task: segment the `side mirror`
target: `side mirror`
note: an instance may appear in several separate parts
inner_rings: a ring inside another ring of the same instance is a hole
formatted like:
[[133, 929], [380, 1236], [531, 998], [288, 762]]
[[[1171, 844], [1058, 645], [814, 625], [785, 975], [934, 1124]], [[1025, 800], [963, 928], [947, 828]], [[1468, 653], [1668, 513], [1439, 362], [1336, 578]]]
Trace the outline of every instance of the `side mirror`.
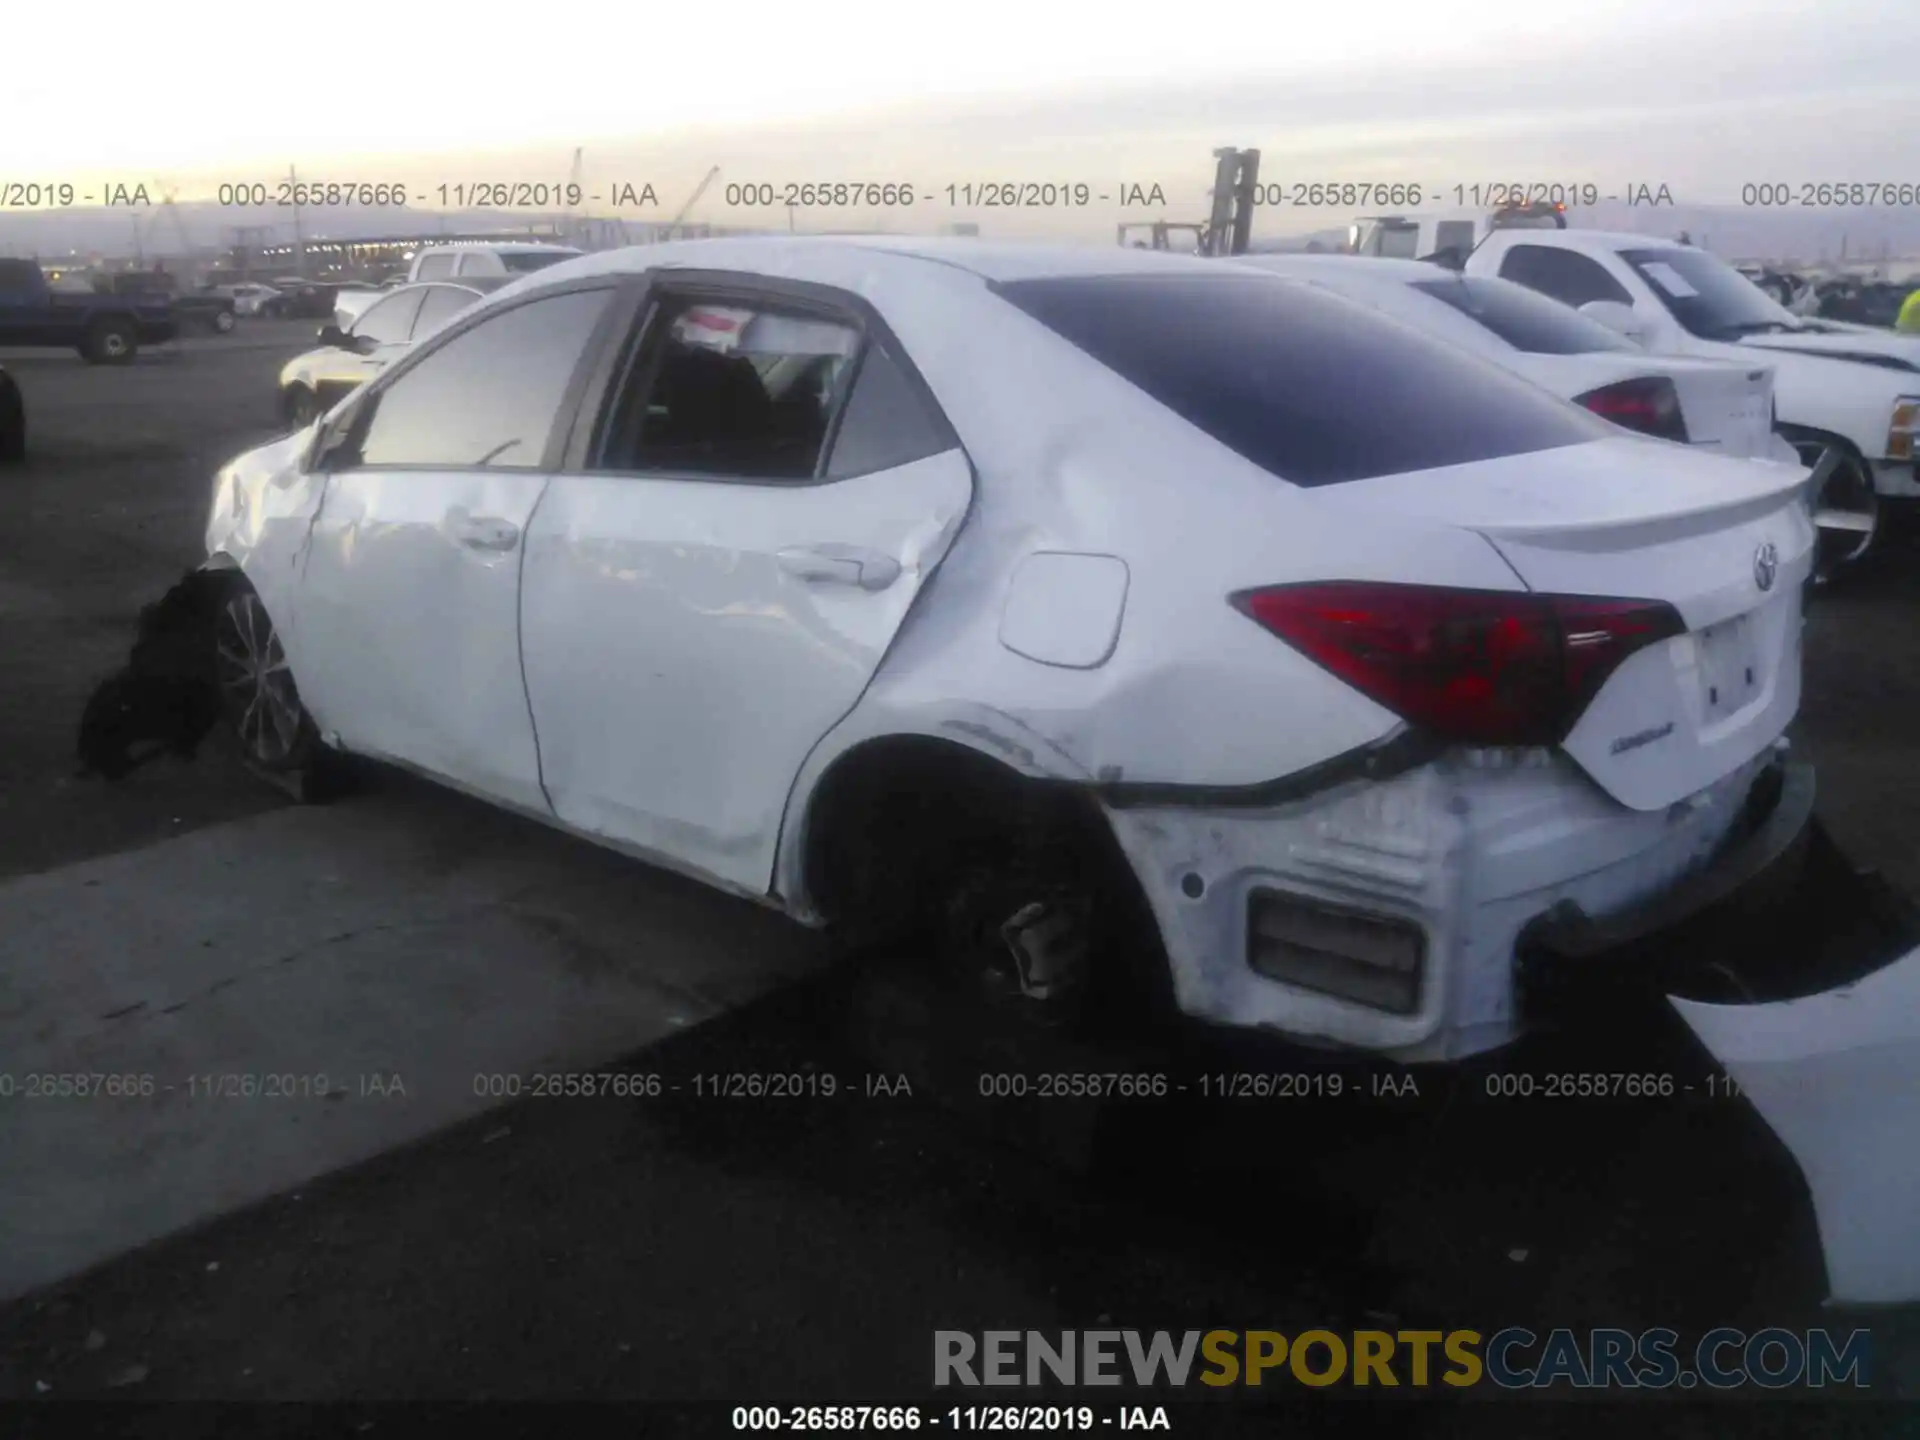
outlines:
[[1634, 343], [1644, 345], [1649, 338], [1650, 328], [1632, 306], [1616, 301], [1598, 300], [1589, 302], [1579, 307], [1580, 312]]
[[351, 348], [352, 340], [337, 324], [329, 323], [319, 329], [318, 338], [321, 345], [336, 348]]

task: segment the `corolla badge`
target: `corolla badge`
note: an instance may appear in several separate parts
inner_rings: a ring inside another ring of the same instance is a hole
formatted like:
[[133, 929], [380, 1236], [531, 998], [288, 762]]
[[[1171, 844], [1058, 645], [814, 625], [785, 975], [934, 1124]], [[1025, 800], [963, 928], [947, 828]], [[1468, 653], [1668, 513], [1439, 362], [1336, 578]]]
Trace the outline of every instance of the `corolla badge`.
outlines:
[[1755, 553], [1753, 563], [1753, 575], [1758, 588], [1764, 592], [1770, 590], [1774, 584], [1778, 573], [1779, 561], [1777, 546], [1771, 541], [1760, 544]]

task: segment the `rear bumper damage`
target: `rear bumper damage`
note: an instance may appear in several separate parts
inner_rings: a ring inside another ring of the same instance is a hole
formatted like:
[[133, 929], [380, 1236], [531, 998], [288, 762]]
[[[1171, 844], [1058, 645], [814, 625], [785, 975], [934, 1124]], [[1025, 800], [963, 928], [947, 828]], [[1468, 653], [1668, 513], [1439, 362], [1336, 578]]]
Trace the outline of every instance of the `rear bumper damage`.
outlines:
[[[1645, 817], [1583, 811], [1552, 758], [1494, 775], [1436, 761], [1386, 781], [1358, 782], [1293, 806], [1257, 812], [1111, 809], [1113, 823], [1159, 917], [1181, 1009], [1213, 1024], [1274, 1031], [1394, 1061], [1459, 1060], [1532, 1022], [1568, 1020], [1631, 1062], [1655, 1037], [1660, 1011], [1679, 1017], [1701, 1064], [1724, 1075], [1778, 1137], [1806, 1177], [1835, 1304], [1920, 1302], [1920, 906], [1847, 860], [1814, 817], [1813, 773], [1771, 751], [1677, 813], [1650, 817], [1665, 829], [1651, 837]], [[1247, 918], [1254, 896], [1279, 888], [1323, 901], [1329, 911], [1420, 923], [1425, 938], [1423, 983], [1410, 1013], [1371, 1012], [1267, 979], [1253, 968]], [[1572, 853], [1584, 854], [1588, 868], [1566, 874]], [[1562, 811], [1550, 820], [1539, 808], [1552, 795]]]
[[[1787, 864], [1812, 808], [1810, 777], [1776, 784], [1780, 756], [1768, 750], [1680, 804], [1656, 811], [1631, 811], [1612, 800], [1557, 752], [1454, 752], [1390, 777], [1354, 780], [1288, 804], [1256, 807], [1109, 806], [1109, 817], [1159, 922], [1178, 1005], [1190, 1017], [1409, 1063], [1457, 1060], [1510, 1042], [1532, 1018], [1520, 957], [1540, 952], [1542, 935], [1598, 957], [1740, 891], [1766, 886], [1772, 865]], [[1370, 971], [1324, 956], [1367, 954]]]

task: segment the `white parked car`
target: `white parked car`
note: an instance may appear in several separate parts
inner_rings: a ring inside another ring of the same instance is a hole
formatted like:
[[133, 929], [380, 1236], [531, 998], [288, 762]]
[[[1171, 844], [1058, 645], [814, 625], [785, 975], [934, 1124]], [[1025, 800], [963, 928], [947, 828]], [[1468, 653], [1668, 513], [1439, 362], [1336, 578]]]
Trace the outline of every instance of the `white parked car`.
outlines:
[[534, 242], [469, 242], [427, 247], [416, 254], [409, 267], [408, 278], [410, 282], [436, 279], [509, 276], [530, 273], [577, 257], [584, 253], [576, 247]]
[[1793, 315], [1718, 256], [1685, 244], [1644, 235], [1574, 230], [1490, 233], [1465, 263], [1465, 274], [1506, 277], [1581, 309], [1656, 353], [1766, 362], [1773, 367], [1778, 424], [1814, 473], [1810, 486], [1821, 535], [1820, 569], [1828, 574], [1867, 553], [1879, 532], [1883, 500], [1920, 500], [1914, 436], [1920, 428], [1920, 337]]
[[259, 316], [266, 302], [282, 293], [272, 287], [255, 282], [245, 282], [221, 287], [215, 292], [233, 300], [235, 313], [241, 316]]
[[369, 284], [353, 284], [342, 286], [336, 290], [332, 324], [343, 330], [349, 329], [375, 303], [390, 294], [392, 290]]
[[1492, 277], [1467, 277], [1422, 261], [1308, 255], [1242, 256], [1238, 263], [1325, 288], [1494, 362], [1626, 428], [1652, 436], [1739, 458], [1777, 460], [1798, 466], [1798, 455], [1772, 428], [1772, 376], [1766, 364], [1655, 357], [1607, 327], [1525, 287]]
[[377, 374], [413, 344], [438, 330], [483, 296], [509, 282], [502, 278], [476, 279], [461, 283], [432, 283], [373, 294], [376, 301], [345, 327], [335, 323], [320, 330], [321, 345], [292, 359], [283, 366], [279, 378], [279, 408], [282, 419], [296, 429], [306, 427], [354, 389]]
[[[516, 282], [474, 306], [306, 430], [239, 457], [218, 473], [206, 533], [209, 569], [226, 580], [218, 644], [232, 717], [255, 764], [297, 774], [338, 750], [392, 761], [499, 804], [837, 929], [983, 934], [1033, 1005], [1126, 982], [1191, 1017], [1411, 1060], [1454, 1058], [1507, 1042], [1526, 1022], [1515, 957], [1544, 955], [1592, 919], [1616, 939], [1665, 924], [1766, 865], [1809, 822], [1811, 791], [1781, 752], [1800, 694], [1801, 589], [1814, 549], [1798, 471], [1647, 443], [1494, 367], [1326, 292], [1194, 257], [958, 240], [769, 237], [671, 243], [596, 254]], [[1140, 970], [1108, 964], [1143, 933], [1159, 941]]]

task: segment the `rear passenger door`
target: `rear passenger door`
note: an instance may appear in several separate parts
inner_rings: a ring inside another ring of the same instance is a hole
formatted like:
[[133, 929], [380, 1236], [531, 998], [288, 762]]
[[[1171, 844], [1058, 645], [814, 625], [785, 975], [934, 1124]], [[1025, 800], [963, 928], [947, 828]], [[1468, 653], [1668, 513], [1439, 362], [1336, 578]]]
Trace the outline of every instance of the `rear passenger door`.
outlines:
[[522, 653], [545, 790], [558, 816], [571, 825], [752, 894], [768, 890], [785, 802], [807, 754], [861, 697], [924, 582], [941, 561], [972, 500], [972, 468], [944, 416], [879, 318], [851, 296], [813, 286], [675, 271], [649, 288], [633, 341], [609, 360], [596, 390], [596, 423], [578, 427], [564, 470], [553, 478], [528, 531], [521, 603]]

